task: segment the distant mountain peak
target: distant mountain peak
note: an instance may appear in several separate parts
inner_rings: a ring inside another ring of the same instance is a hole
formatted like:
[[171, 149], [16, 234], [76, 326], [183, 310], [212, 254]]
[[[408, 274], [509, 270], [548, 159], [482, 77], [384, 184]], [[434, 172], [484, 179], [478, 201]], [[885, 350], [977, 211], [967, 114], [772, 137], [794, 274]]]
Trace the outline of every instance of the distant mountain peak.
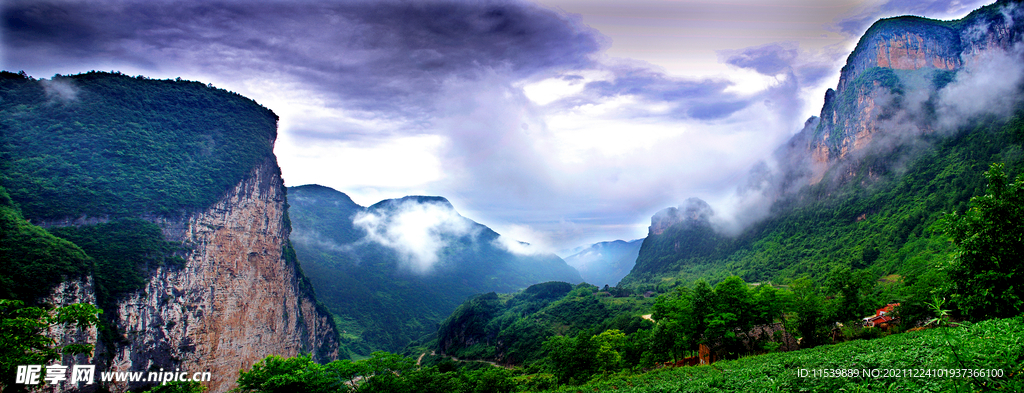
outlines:
[[445, 198], [440, 196], [407, 196], [400, 198], [383, 200], [369, 207], [370, 210], [392, 208], [409, 203], [426, 204], [432, 204], [441, 205], [448, 209], [455, 210], [454, 206]]
[[699, 198], [693, 197], [686, 200], [683, 204], [678, 207], [672, 207], [664, 209], [656, 213], [651, 219], [650, 234], [657, 235], [663, 233], [665, 229], [677, 224], [686, 222], [695, 224], [700, 223], [709, 223], [710, 219], [715, 213], [708, 203]]
[[616, 285], [633, 267], [644, 239], [637, 239], [629, 241], [620, 240], [600, 242], [586, 247], [580, 247], [579, 251], [565, 258], [566, 263], [578, 270], [585, 281], [595, 285]]

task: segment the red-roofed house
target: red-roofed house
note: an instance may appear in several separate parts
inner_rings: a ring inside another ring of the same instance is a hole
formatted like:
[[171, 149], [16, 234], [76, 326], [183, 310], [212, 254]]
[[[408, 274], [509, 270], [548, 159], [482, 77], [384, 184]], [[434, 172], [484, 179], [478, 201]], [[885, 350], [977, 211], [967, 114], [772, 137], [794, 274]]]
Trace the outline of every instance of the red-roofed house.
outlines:
[[863, 318], [864, 326], [869, 327], [877, 327], [886, 328], [894, 321], [894, 317], [892, 316], [893, 310], [901, 304], [898, 303], [890, 303], [883, 307], [876, 310], [876, 315]]

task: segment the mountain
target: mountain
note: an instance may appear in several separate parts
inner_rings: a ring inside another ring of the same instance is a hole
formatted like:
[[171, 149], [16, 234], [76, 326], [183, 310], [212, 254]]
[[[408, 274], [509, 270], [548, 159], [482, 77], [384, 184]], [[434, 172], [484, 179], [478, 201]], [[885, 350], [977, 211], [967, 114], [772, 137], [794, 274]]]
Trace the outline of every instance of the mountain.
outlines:
[[[96, 365], [97, 372], [166, 370], [209, 371], [214, 377], [209, 386], [212, 392], [228, 391], [241, 369], [271, 354], [290, 356], [309, 353], [320, 362], [339, 357], [338, 335], [326, 309], [319, 305], [291, 250], [285, 190], [273, 150], [278, 116], [247, 98], [202, 83], [178, 80], [160, 80], [97, 72], [41, 80], [2, 71], [0, 80], [0, 184], [10, 197], [4, 208], [4, 241], [18, 246], [0, 248], [4, 263], [0, 295], [14, 297], [31, 304], [48, 303], [59, 306], [77, 302], [96, 303], [103, 311], [100, 328], [66, 335], [85, 334], [97, 347], [93, 357], [65, 360]], [[139, 389], [142, 384], [103, 386], [111, 390]]]
[[579, 271], [584, 281], [599, 286], [609, 285], [614, 286], [633, 268], [643, 239], [628, 241], [619, 240], [596, 243], [582, 249], [572, 255], [565, 258], [565, 262]]
[[652, 218], [651, 229], [640, 250], [635, 268], [622, 281], [623, 285], [652, 289], [665, 288], [703, 278], [715, 283], [734, 273], [749, 281], [785, 281], [805, 275], [818, 280], [835, 268], [867, 269], [876, 277], [908, 277], [907, 284], [935, 273], [932, 266], [949, 258], [950, 243], [932, 226], [947, 212], [964, 212], [971, 197], [984, 192], [983, 173], [992, 162], [1005, 162], [1011, 176], [1024, 170], [1022, 100], [1024, 11], [1016, 1], [1001, 1], [975, 11], [960, 20], [940, 21], [908, 16], [880, 20], [867, 30], [842, 70], [838, 87], [827, 90], [820, 116], [809, 119], [803, 129], [777, 151], [772, 164], [751, 172], [752, 187], [741, 189], [742, 195], [770, 208], [746, 212], [756, 218], [737, 231], [726, 230], [714, 220], [707, 221], [661, 213]]
[[556, 280], [578, 283], [582, 281], [580, 274], [555, 255], [533, 252], [528, 245], [506, 239], [487, 227], [459, 215], [450, 202], [441, 197], [415, 196], [385, 200], [368, 207], [359, 206], [343, 193], [323, 186], [306, 185], [289, 188], [288, 199], [290, 206], [294, 248], [316, 292], [336, 317], [346, 346], [355, 353], [366, 355], [375, 350], [398, 351], [419, 339], [436, 331], [437, 325], [460, 304], [472, 295], [488, 292], [514, 292], [535, 283]]

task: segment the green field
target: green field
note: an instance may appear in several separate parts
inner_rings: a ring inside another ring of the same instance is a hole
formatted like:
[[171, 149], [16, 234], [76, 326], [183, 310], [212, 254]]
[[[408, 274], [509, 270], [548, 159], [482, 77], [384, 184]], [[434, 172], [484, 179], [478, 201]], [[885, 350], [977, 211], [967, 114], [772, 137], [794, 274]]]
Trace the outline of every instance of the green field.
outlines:
[[[1024, 317], [998, 319], [972, 324], [897, 334], [874, 340], [860, 340], [784, 353], [774, 353], [719, 362], [704, 366], [663, 369], [637, 375], [614, 375], [599, 377], [593, 383], [554, 390], [560, 392], [696, 392], [720, 391], [743, 392], [805, 391], [810, 392], [867, 392], [892, 391], [947, 392], [992, 391], [1016, 392], [1024, 390]], [[973, 370], [978, 376], [942, 377], [935, 373], [969, 373]]]

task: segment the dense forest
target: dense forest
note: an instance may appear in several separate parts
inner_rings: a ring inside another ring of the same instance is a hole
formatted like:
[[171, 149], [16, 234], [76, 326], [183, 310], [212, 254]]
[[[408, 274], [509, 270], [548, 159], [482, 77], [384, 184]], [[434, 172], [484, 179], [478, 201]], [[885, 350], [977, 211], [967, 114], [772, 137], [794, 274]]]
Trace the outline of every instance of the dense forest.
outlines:
[[0, 182], [29, 219], [46, 220], [85, 217], [132, 217], [142, 214], [173, 215], [210, 205], [258, 163], [272, 155], [277, 118], [273, 112], [239, 95], [197, 82], [152, 79], [96, 72], [51, 78], [42, 82], [18, 73], [0, 72], [0, 136], [3, 142], [0, 163]]

